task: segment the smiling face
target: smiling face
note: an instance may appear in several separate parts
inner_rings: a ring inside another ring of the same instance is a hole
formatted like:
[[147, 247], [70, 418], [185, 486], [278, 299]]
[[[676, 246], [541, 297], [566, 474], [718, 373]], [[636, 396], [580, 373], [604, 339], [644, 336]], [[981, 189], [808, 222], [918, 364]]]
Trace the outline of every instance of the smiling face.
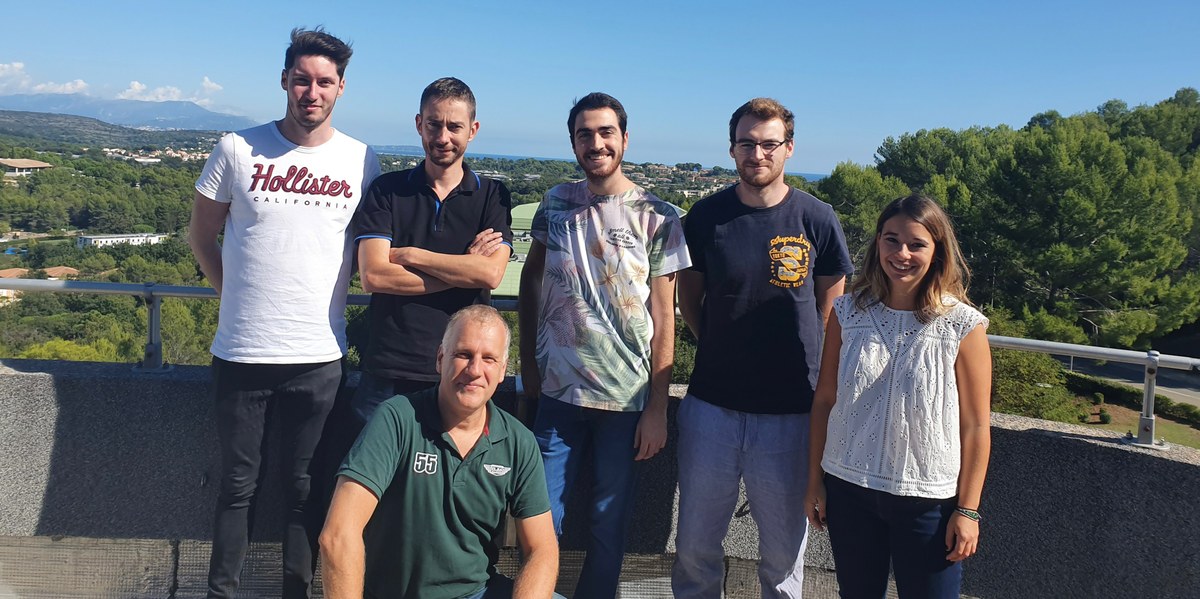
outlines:
[[421, 113], [416, 116], [416, 127], [421, 138], [427, 161], [444, 168], [450, 167], [461, 161], [469, 143], [478, 131], [479, 123], [473, 120], [472, 109], [465, 101], [457, 99], [430, 100], [422, 108]]
[[889, 306], [898, 309], [912, 309], [907, 306], [915, 302], [917, 292], [921, 283], [929, 271], [935, 257], [935, 243], [931, 234], [925, 226], [905, 215], [896, 215], [885, 222], [876, 241], [880, 264], [889, 284]]
[[440, 375], [439, 402], [444, 416], [464, 416], [484, 409], [505, 374], [507, 358], [507, 337], [503, 321], [483, 320], [476, 318], [467, 318], [450, 325], [458, 329], [450, 333], [437, 354], [437, 369]]
[[576, 117], [572, 134], [572, 142], [576, 159], [589, 181], [600, 182], [619, 172], [624, 153], [628, 144], [628, 134], [622, 132], [616, 112], [609, 108], [581, 111]]
[[336, 102], [344, 90], [344, 80], [338, 74], [336, 63], [324, 56], [316, 55], [305, 55], [297, 58], [292, 67], [282, 72], [281, 84], [288, 97], [287, 114], [283, 124], [285, 132], [290, 131], [309, 133], [321, 128], [330, 126], [329, 121]]
[[[794, 147], [793, 142], [788, 139], [784, 122], [778, 118], [764, 120], [748, 113], [738, 121], [730, 152], [742, 182], [753, 187], [762, 188], [783, 179], [786, 160], [791, 157]], [[782, 142], [768, 153], [760, 144], [766, 144], [770, 147]]]

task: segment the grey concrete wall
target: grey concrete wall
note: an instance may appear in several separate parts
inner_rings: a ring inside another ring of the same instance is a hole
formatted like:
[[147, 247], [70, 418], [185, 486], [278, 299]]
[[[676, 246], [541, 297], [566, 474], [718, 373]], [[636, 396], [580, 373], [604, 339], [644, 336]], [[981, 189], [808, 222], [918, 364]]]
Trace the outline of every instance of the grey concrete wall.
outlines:
[[[203, 583], [218, 464], [207, 367], [178, 367], [166, 374], [137, 374], [128, 365], [0, 360], [0, 596], [54, 596], [28, 591], [78, 578], [101, 596], [191, 597]], [[1200, 519], [1194, 514], [1200, 498], [1200, 452], [1179, 447], [1162, 452], [1128, 447], [1091, 429], [994, 414], [992, 463], [981, 509], [985, 517], [979, 554], [967, 562], [964, 593], [978, 597], [1196, 597], [1200, 582]], [[647, 589], [663, 589], [670, 559], [653, 555], [673, 553], [676, 473], [673, 428], [666, 451], [644, 465], [629, 549], [649, 565], [626, 573]], [[279, 496], [273, 476], [261, 494], [258, 529], [245, 584], [269, 596], [280, 533]], [[756, 596], [750, 560], [756, 559], [757, 533], [748, 515], [734, 517], [727, 540], [730, 596]], [[824, 581], [816, 596], [832, 596], [827, 537], [814, 533], [807, 557], [812, 579]], [[583, 519], [569, 512], [563, 544], [568, 556], [582, 546]], [[511, 402], [510, 384], [503, 395]]]

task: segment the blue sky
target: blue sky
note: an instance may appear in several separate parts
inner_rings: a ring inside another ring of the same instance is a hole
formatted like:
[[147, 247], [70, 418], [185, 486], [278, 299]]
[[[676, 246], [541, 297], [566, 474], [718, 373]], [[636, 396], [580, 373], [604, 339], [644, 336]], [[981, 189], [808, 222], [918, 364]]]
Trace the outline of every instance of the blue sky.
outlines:
[[883, 138], [932, 127], [1023, 126], [1033, 114], [1051, 109], [1070, 114], [1087, 111], [1114, 97], [1133, 105], [1158, 103], [1182, 87], [1200, 87], [1200, 68], [1195, 39], [1200, 27], [1200, 2], [1178, 0], [949, 2], [850, 0], [838, 2], [550, 2], [443, 1], [422, 3], [290, 2], [48, 2], [5, 3], [0, 41], [0, 94], [82, 90], [92, 96], [197, 100], [213, 109], [267, 121], [282, 116], [285, 99], [277, 79], [291, 27], [320, 25], [353, 44], [356, 53], [346, 74], [347, 88], [334, 113], [335, 127], [372, 144], [417, 144], [413, 121], [421, 89], [435, 78], [453, 74], [471, 85], [478, 99], [481, 128], [471, 152], [570, 158], [565, 118], [574, 97], [603, 90], [623, 101], [630, 116], [628, 161], [733, 166], [727, 152], [727, 122], [732, 111], [751, 96], [775, 96], [797, 114], [797, 145], [788, 172], [828, 172], [841, 161], [869, 164]]

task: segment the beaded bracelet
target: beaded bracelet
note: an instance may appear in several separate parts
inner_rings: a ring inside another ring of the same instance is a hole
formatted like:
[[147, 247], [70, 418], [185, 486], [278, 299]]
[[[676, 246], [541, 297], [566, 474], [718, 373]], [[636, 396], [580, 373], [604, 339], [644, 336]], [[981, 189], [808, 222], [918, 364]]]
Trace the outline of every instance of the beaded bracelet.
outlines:
[[957, 513], [973, 521], [977, 522], [981, 521], [981, 516], [979, 512], [975, 510], [968, 509], [963, 507], [956, 507], [955, 510]]

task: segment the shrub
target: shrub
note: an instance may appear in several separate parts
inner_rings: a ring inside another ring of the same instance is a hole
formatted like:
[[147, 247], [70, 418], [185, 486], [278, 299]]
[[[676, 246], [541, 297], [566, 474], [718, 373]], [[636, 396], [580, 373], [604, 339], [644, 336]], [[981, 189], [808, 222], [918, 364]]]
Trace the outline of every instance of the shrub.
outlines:
[[1093, 405], [1103, 405], [1105, 401], [1105, 397], [1103, 392], [1098, 391], [1093, 394]]
[[[993, 371], [992, 410], [999, 412], [1069, 423], [1078, 422], [1082, 414], [1073, 394], [1066, 388], [1062, 366], [1049, 355], [1031, 352], [998, 349], [993, 351]], [[1003, 310], [995, 310], [988, 313], [991, 324], [988, 331], [994, 334], [1019, 337], [1026, 336], [1024, 327]]]
[[1107, 410], [1102, 408], [1099, 412], [1099, 419], [1100, 423], [1105, 424], [1110, 424], [1112, 420], [1112, 416]]

